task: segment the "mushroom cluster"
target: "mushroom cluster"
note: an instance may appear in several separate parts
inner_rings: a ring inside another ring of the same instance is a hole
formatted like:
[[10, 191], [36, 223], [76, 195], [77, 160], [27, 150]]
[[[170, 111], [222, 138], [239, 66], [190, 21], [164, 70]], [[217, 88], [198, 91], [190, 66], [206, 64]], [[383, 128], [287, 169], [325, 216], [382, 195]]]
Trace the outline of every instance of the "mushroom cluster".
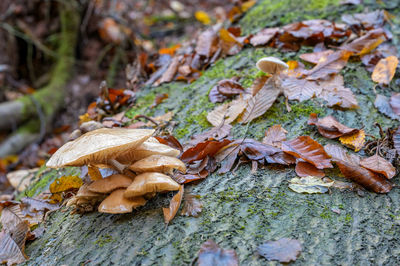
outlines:
[[75, 206], [80, 212], [91, 211], [96, 204], [101, 202], [98, 208], [98, 212], [111, 213], [127, 213], [138, 207], [142, 206], [159, 192], [177, 191], [181, 186], [166, 174], [172, 174], [174, 169], [186, 173], [186, 165], [176, 157], [180, 154], [180, 151], [158, 142], [157, 138], [151, 137], [155, 130], [141, 129], [102, 128], [87, 133], [72, 141], [68, 142], [55, 152], [47, 163], [47, 167], [54, 168], [69, 166], [87, 166], [92, 169], [105, 168], [110, 168], [118, 172], [104, 178], [98, 178], [91, 176], [92, 182], [81, 187], [75, 196], [67, 202], [67, 206]]

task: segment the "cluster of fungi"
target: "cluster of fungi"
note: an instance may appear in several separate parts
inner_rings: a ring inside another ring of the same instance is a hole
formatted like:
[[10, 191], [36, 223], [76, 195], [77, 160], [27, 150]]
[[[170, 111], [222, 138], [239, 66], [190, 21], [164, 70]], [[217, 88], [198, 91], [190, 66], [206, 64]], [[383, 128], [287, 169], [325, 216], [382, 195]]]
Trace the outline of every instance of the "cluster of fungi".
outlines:
[[[51, 168], [57, 168], [69, 166], [88, 166], [89, 170], [99, 173], [90, 175], [92, 182], [84, 185], [79, 189], [78, 193], [67, 202], [67, 206], [75, 206], [78, 211], [82, 212], [91, 210], [99, 201], [98, 211], [105, 213], [127, 213], [138, 207], [146, 204], [147, 200], [155, 196], [157, 192], [177, 191], [181, 186], [166, 174], [172, 174], [175, 169], [186, 173], [186, 165], [176, 157], [180, 155], [180, 151], [158, 142], [156, 138], [152, 137], [154, 130], [146, 129], [102, 128], [87, 133], [78, 138], [63, 145], [49, 160], [46, 165]], [[111, 168], [119, 173], [103, 178], [100, 174], [98, 168]]]

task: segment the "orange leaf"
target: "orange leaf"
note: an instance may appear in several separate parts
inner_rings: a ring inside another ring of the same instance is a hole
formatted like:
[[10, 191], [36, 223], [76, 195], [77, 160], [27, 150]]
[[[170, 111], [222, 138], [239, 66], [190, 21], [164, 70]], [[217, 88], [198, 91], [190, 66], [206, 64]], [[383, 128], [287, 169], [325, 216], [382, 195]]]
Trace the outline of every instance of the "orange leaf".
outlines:
[[383, 158], [377, 155], [376, 155], [363, 159], [360, 161], [360, 165], [374, 172], [385, 175], [387, 177], [386, 178], [390, 179], [394, 177], [396, 173], [396, 169], [394, 168], [392, 164]]
[[297, 162], [295, 169], [296, 174], [301, 177], [313, 176], [317, 177], [321, 177], [321, 178], [325, 176], [325, 174], [322, 169], [317, 169], [313, 164], [306, 162]]
[[364, 146], [365, 140], [365, 133], [363, 129], [361, 130], [358, 131], [358, 132], [351, 135], [348, 135], [340, 137], [339, 139], [341, 143], [348, 146], [353, 149], [357, 152], [358, 151]]
[[83, 183], [82, 179], [77, 176], [61, 176], [63, 177], [56, 179], [52, 184], [51, 183], [49, 188], [51, 193], [57, 193], [67, 191], [72, 189], [76, 189], [80, 188], [83, 184]]
[[185, 186], [181, 185], [180, 186], [178, 193], [174, 196], [170, 202], [170, 204], [169, 208], [163, 208], [164, 219], [166, 224], [168, 224], [175, 216], [178, 211], [181, 204], [182, 199], [184, 191], [184, 187]]
[[298, 158], [300, 158], [314, 165], [317, 169], [331, 168], [333, 167], [330, 161], [330, 157], [325, 151], [323, 147], [317, 142], [308, 136], [300, 136], [295, 139], [288, 141], [282, 142], [282, 150], [287, 153], [292, 155]]
[[285, 129], [280, 126], [282, 125], [275, 125], [271, 127], [265, 132], [265, 136], [263, 139], [262, 143], [274, 146], [274, 147], [281, 148], [281, 142], [285, 140], [286, 140], [286, 134], [288, 133]]
[[388, 85], [394, 76], [398, 64], [398, 60], [396, 56], [390, 56], [383, 59], [381, 59], [375, 67], [372, 74], [372, 79], [374, 82], [381, 83]]

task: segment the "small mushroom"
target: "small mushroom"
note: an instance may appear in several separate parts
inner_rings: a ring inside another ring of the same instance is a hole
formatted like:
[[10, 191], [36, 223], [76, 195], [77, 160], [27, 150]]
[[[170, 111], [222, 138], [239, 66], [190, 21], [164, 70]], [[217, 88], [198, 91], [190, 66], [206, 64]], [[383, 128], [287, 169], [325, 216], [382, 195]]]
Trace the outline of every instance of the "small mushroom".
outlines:
[[180, 160], [174, 157], [159, 155], [151, 155], [134, 163], [134, 164], [128, 167], [133, 171], [141, 173], [142, 172], [155, 172], [172, 173], [173, 169], [176, 169], [184, 173], [186, 172], [186, 167], [184, 163]]
[[261, 58], [256, 64], [257, 68], [262, 71], [269, 74], [273, 75], [277, 74], [286, 69], [288, 69], [288, 65], [286, 63], [275, 57], [263, 57], [265, 58]]
[[160, 143], [154, 138], [150, 138], [150, 139], [141, 144], [140, 146], [135, 149], [133, 149], [115, 159], [123, 164], [131, 164], [136, 161], [140, 160], [152, 155], [161, 155], [175, 157], [179, 156], [180, 151], [169, 146]]
[[97, 180], [92, 183], [88, 186], [89, 191], [99, 193], [109, 193], [119, 188], [125, 188], [129, 186], [132, 182], [131, 178], [125, 175], [118, 174], [114, 174], [112, 175], [107, 177], [99, 180]]
[[97, 202], [99, 202], [103, 200], [105, 196], [104, 194], [97, 193], [89, 191], [88, 186], [89, 185], [85, 184], [80, 187], [80, 188], [75, 196], [68, 200], [66, 206], [75, 206], [75, 208], [74, 212], [82, 213], [92, 211]]
[[133, 208], [137, 208], [137, 207], [145, 205], [146, 201], [143, 197], [125, 198], [124, 195], [125, 189], [118, 189], [114, 191], [109, 195], [109, 196], [102, 201], [98, 208], [99, 212], [116, 214], [121, 213], [127, 213], [132, 212]]
[[89, 185], [87, 184], [83, 184], [79, 189], [76, 195], [74, 196], [78, 199], [91, 200], [101, 199], [100, 200], [105, 197], [104, 196], [104, 195], [100, 193], [93, 192], [88, 189]]
[[170, 177], [166, 175], [160, 173], [152, 172], [147, 172], [137, 176], [129, 187], [125, 190], [124, 196], [129, 198], [134, 197], [142, 196], [148, 193], [159, 192], [170, 191], [174, 191], [179, 190], [180, 185], [176, 182]]
[[68, 166], [81, 166], [89, 164], [111, 164], [116, 167], [121, 173], [124, 168], [122, 164], [118, 163], [115, 159], [119, 154], [124, 153], [137, 147], [149, 138], [154, 132], [154, 130], [146, 129], [132, 129], [110, 128], [102, 128], [87, 133], [72, 141], [68, 142], [56, 151], [46, 164], [47, 167], [52, 168], [56, 168]]

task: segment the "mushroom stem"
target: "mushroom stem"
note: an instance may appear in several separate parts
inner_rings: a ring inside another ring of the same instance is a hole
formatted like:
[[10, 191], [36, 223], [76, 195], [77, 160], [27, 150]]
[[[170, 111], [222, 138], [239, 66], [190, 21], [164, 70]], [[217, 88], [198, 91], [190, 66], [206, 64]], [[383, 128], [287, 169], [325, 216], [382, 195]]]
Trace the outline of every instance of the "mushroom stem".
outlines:
[[122, 174], [127, 170], [127, 166], [123, 164], [122, 164], [115, 159], [111, 159], [110, 161], [109, 159], [109, 163]]

